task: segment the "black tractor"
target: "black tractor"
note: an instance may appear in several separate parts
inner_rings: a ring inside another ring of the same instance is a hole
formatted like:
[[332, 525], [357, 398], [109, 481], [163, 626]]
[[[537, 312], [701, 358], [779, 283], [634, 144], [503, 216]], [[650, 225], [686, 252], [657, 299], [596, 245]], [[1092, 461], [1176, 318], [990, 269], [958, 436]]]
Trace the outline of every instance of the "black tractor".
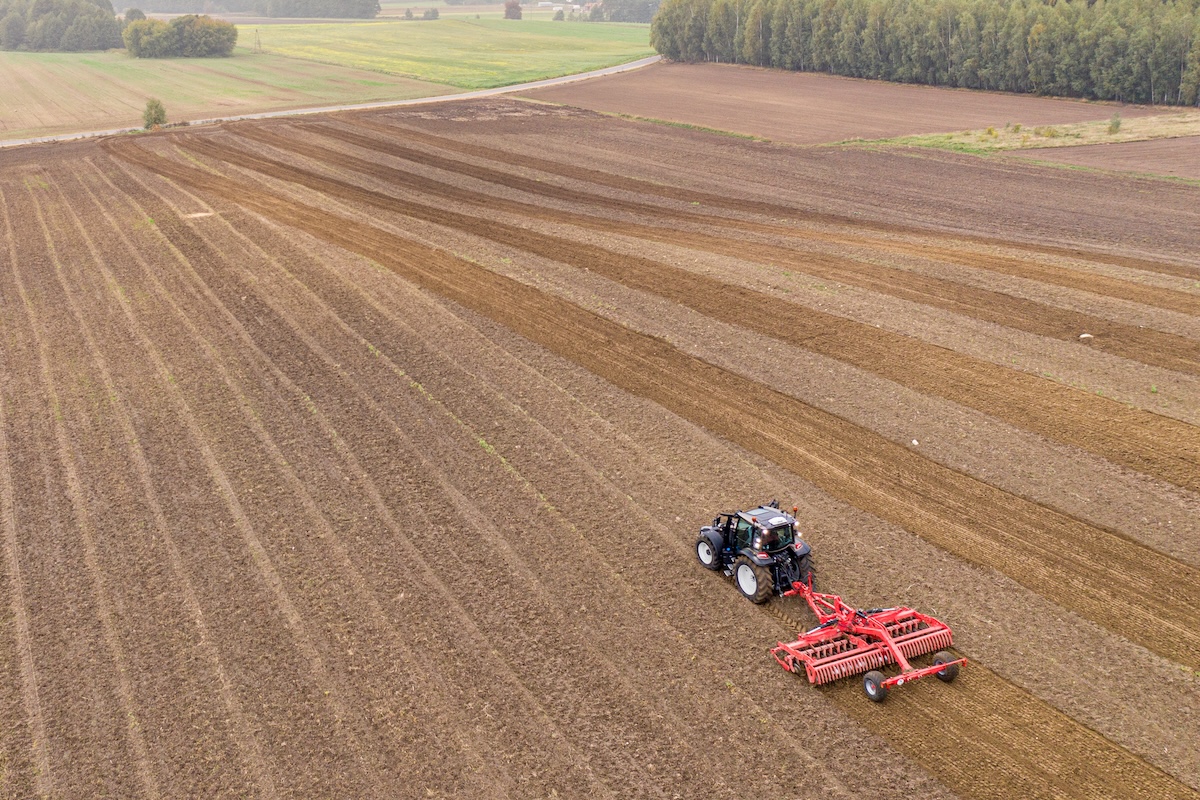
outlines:
[[809, 583], [812, 575], [811, 548], [802, 539], [795, 517], [781, 510], [776, 500], [768, 504], [745, 511], [719, 514], [710, 525], [702, 528], [696, 543], [696, 550], [699, 561], [705, 568], [732, 576], [739, 591], [753, 603], [760, 604], [791, 589], [793, 582]]

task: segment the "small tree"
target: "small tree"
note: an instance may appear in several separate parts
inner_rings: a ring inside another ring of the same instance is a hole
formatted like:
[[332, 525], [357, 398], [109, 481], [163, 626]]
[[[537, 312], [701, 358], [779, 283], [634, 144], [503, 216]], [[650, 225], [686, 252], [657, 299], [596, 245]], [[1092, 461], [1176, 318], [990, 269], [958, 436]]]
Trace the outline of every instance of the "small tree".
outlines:
[[147, 101], [143, 117], [145, 125], [143, 126], [148, 130], [166, 124], [167, 118], [165, 108], [160, 100], [152, 98]]
[[135, 8], [127, 10], [124, 16], [125, 24], [146, 19], [146, 15], [142, 10]]
[[564, 12], [562, 8], [559, 8], [554, 14], [551, 21], [563, 21], [565, 18]]
[[1121, 125], [1121, 117], [1119, 112], [1115, 112], [1112, 116], [1108, 128], [1108, 132], [1110, 135], [1114, 135], [1119, 132]]
[[412, 8], [406, 8], [404, 13], [403, 18], [407, 20], [411, 20], [415, 18]]
[[522, 12], [520, 0], [505, 0], [504, 9], [504, 18], [518, 20], [522, 19]]
[[430, 8], [423, 12], [422, 19], [427, 20], [435, 20], [439, 19], [439, 12], [437, 8]]

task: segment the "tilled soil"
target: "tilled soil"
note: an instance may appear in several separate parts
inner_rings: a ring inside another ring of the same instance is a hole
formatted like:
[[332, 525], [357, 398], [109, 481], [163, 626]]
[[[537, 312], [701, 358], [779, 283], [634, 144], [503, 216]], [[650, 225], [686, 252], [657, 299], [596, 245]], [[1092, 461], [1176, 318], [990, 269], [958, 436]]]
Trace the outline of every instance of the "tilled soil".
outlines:
[[[844, 151], [809, 153], [504, 99], [409, 110], [233, 125], [0, 156], [1, 255], [0, 520], [4, 552], [0, 703], [7, 794], [156, 796], [619, 797], [1195, 797], [1200, 786], [1200, 467], [1200, 285], [1194, 188], [1179, 186], [1144, 199], [1138, 181], [947, 156]], [[716, 512], [776, 497], [795, 505], [816, 553], [819, 585], [865, 607], [905, 603], [945, 618], [970, 662], [953, 685], [924, 680], [871, 705], [855, 680], [817, 689], [778, 668], [766, 650], [813, 620], [794, 600], [755, 607], [694, 561], [694, 532]], [[1021, 187], [1028, 204], [977, 201], [980, 185]]]
[[625, 114], [765, 138], [778, 142], [807, 145], [858, 139], [880, 139], [919, 134], [1006, 127], [1011, 123], [1031, 127], [1108, 119], [1116, 108], [1128, 119], [1162, 112], [1150, 107], [916, 85], [848, 78], [817, 73], [757, 68], [746, 65], [661, 63], [632, 72], [521, 93], [528, 98], [613, 114]]

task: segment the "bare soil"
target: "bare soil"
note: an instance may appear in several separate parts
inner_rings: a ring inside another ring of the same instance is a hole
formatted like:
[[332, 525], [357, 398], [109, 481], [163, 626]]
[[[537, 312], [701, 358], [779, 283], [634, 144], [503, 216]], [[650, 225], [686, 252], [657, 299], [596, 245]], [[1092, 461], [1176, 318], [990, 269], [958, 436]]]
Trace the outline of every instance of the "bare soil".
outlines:
[[1148, 107], [891, 83], [825, 75], [729, 65], [662, 63], [634, 72], [522, 93], [524, 97], [607, 113], [629, 115], [771, 139], [777, 142], [807, 145], [859, 139], [879, 139], [921, 134], [1003, 127], [1011, 123], [1030, 127], [1107, 119], [1117, 110], [1127, 119], [1160, 113]]
[[[0, 708], [8, 796], [603, 797], [1197, 797], [1199, 786], [1200, 645], [1200, 274], [1197, 187], [933, 152], [788, 147], [606, 117], [572, 108], [496, 99], [410, 109], [238, 124], [0, 153], [0, 337]], [[946, 619], [969, 663], [953, 685], [924, 680], [871, 705], [855, 680], [816, 689], [776, 666], [767, 649], [813, 620], [790, 600], [754, 607], [694, 560], [694, 532], [716, 512], [773, 498], [796, 505], [818, 558], [818, 584], [862, 606], [908, 604]]]
[[1166, 176], [1200, 181], [1200, 136], [1183, 137], [1126, 143], [1032, 150], [1023, 152], [1022, 156], [1030, 159], [1104, 169]]

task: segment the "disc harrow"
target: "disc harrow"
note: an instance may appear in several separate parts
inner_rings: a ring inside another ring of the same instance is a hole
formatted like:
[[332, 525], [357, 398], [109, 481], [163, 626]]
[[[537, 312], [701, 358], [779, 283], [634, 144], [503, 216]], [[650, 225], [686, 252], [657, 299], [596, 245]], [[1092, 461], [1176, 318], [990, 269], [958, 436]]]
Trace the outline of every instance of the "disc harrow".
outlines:
[[[864, 690], [871, 700], [879, 702], [886, 698], [889, 690], [930, 675], [947, 682], [952, 681], [967, 659], [957, 657], [946, 651], [952, 644], [952, 631], [948, 626], [935, 618], [906, 607], [881, 608], [859, 611], [847, 605], [836, 595], [814, 592], [809, 584], [796, 582], [783, 596], [803, 596], [821, 623], [789, 643], [780, 642], [771, 651], [776, 660], [791, 673], [804, 672], [811, 683], [819, 685], [864, 673]], [[914, 667], [909, 660], [934, 652], [933, 665], [927, 667]], [[892, 664], [899, 666], [900, 674], [887, 678], [880, 670]]]

